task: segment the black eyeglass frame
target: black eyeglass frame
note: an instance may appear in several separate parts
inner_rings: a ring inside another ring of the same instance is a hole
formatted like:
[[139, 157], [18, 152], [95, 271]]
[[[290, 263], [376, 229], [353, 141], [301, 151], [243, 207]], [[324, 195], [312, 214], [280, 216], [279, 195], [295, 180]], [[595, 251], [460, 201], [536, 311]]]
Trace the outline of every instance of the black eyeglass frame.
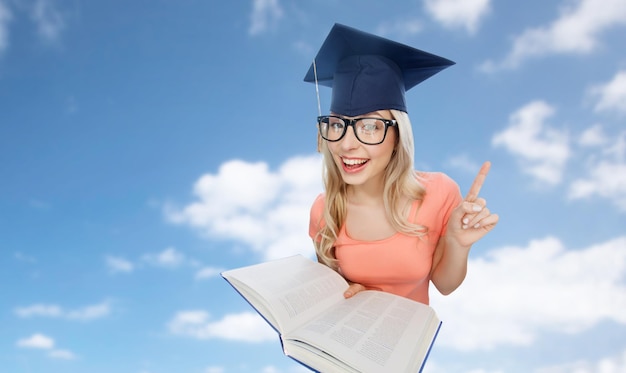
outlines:
[[[394, 127], [398, 125], [397, 121], [393, 120], [375, 117], [360, 117], [349, 119], [334, 115], [328, 115], [324, 116], [318, 116], [317, 118], [318, 130], [321, 137], [325, 140], [331, 142], [336, 142], [341, 140], [346, 135], [348, 127], [352, 127], [356, 138], [360, 142], [366, 145], [378, 145], [384, 142], [386, 138], [387, 131], [389, 127]], [[376, 143], [371, 143], [365, 142], [359, 138], [356, 129], [355, 125], [359, 120], [369, 119], [382, 121], [385, 124], [383, 136], [381, 141]], [[326, 138], [322, 133], [321, 125], [322, 125], [324, 120], [331, 119], [329, 118], [334, 118], [342, 121], [344, 124], [343, 132], [337, 139], [333, 140]]]

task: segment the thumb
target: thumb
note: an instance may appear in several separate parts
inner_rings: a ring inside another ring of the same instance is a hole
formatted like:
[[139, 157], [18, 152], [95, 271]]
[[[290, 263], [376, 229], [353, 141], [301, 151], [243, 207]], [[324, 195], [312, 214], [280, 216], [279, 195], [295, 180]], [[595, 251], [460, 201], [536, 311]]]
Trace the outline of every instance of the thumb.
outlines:
[[475, 202], [463, 201], [452, 211], [451, 216], [459, 217], [464, 215], [465, 214], [476, 214], [481, 211], [482, 211], [483, 207], [483, 206], [478, 203]]
[[449, 221], [460, 221], [463, 216], [466, 212], [465, 213], [466, 209], [471, 203], [466, 201], [462, 201], [461, 203], [452, 210], [449, 216]]
[[359, 292], [365, 290], [365, 288], [363, 285], [355, 283], [351, 283], [349, 287], [344, 293], [344, 298], [349, 298], [353, 296]]

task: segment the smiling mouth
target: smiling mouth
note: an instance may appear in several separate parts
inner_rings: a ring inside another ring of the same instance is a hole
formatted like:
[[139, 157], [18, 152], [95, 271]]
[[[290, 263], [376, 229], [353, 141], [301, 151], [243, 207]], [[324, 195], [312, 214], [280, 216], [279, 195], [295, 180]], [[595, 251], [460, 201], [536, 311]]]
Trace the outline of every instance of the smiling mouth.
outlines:
[[368, 162], [368, 160], [366, 159], [350, 159], [342, 158], [342, 160], [344, 167], [345, 168], [349, 170], [355, 169], [359, 168]]

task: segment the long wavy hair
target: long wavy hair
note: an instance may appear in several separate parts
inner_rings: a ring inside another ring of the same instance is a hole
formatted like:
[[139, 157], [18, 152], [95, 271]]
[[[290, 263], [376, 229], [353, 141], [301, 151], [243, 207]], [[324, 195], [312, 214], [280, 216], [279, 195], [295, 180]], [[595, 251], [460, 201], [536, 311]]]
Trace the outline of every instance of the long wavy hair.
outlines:
[[[407, 113], [395, 110], [391, 110], [392, 115], [398, 123], [398, 140], [391, 158], [385, 170], [383, 200], [388, 221], [398, 231], [410, 235], [421, 236], [427, 233], [426, 227], [410, 223], [404, 213], [404, 209], [400, 208], [400, 203], [405, 197], [412, 201], [422, 200], [425, 194], [425, 189], [420, 183], [414, 168], [414, 141], [411, 124]], [[345, 221], [347, 213], [347, 186], [344, 182], [325, 140], [320, 143], [320, 150], [323, 155], [323, 179], [325, 187], [325, 206], [323, 216], [323, 222], [315, 240], [316, 253], [321, 262], [334, 269], [338, 269], [334, 248], [339, 232]]]

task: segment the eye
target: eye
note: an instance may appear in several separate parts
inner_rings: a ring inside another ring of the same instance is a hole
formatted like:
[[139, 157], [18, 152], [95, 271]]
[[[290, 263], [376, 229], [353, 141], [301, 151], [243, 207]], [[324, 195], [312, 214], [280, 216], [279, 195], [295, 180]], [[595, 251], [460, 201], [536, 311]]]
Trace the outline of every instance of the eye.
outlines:
[[374, 133], [384, 128], [384, 124], [381, 120], [371, 119], [365, 118], [367, 119], [362, 119], [361, 122], [360, 128], [362, 132], [367, 133]]
[[329, 118], [328, 126], [330, 131], [341, 132], [343, 131], [345, 125], [343, 121], [340, 120], [335, 118]]

